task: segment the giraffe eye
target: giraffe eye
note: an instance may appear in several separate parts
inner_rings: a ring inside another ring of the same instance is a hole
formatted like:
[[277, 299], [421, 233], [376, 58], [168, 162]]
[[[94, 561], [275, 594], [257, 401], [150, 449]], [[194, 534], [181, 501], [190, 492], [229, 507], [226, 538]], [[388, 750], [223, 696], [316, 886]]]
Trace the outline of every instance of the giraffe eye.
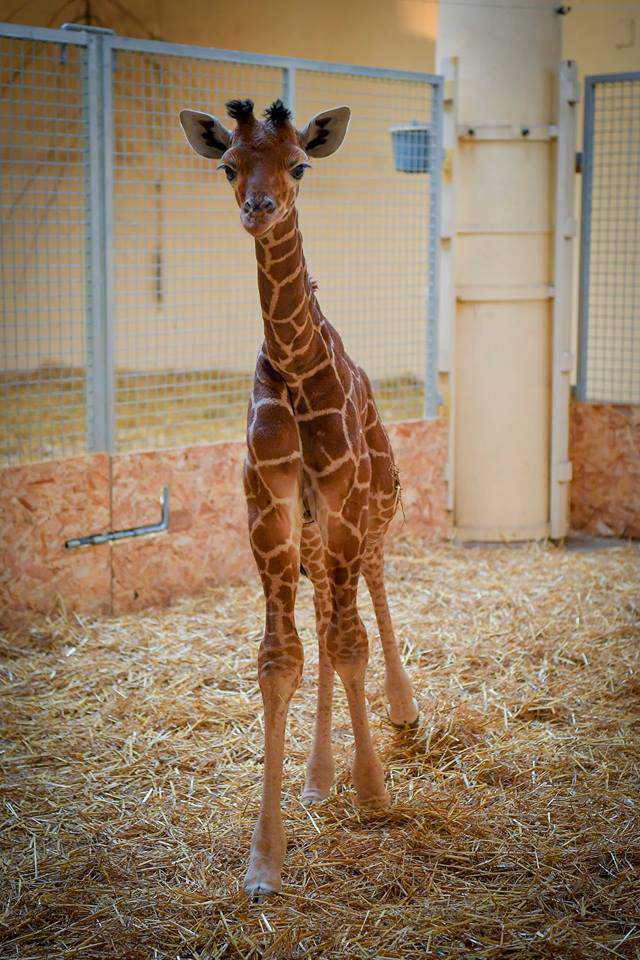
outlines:
[[310, 167], [310, 164], [303, 163], [294, 167], [290, 170], [290, 174], [294, 179], [299, 180], [304, 176], [305, 169]]
[[227, 179], [230, 183], [237, 178], [237, 172], [233, 168], [226, 164], [222, 164], [216, 169], [220, 169], [224, 170]]

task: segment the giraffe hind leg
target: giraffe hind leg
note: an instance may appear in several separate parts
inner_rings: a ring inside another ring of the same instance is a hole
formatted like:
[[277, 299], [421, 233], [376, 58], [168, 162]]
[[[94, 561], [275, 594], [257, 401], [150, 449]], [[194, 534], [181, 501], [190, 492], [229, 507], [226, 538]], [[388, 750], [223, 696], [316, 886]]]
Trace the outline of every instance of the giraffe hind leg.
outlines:
[[388, 705], [387, 709], [390, 722], [399, 729], [406, 729], [416, 727], [419, 721], [419, 707], [413, 693], [412, 685], [401, 659], [389, 609], [384, 581], [384, 560], [382, 540], [375, 541], [369, 546], [363, 565], [363, 572], [372, 601], [379, 630], [385, 663], [385, 691]]
[[[358, 613], [357, 592], [363, 557], [365, 532], [362, 523], [359, 528], [341, 517], [358, 516], [365, 520], [362, 486], [354, 485], [342, 504], [340, 518], [329, 516], [322, 531], [328, 579], [330, 584], [331, 610], [327, 632], [327, 654], [345, 689], [354, 737], [354, 755], [352, 775], [358, 803], [368, 808], [380, 808], [388, 805], [389, 797], [386, 790], [383, 769], [377, 754], [369, 723], [365, 694], [365, 680], [368, 658], [368, 641], [365, 627]], [[357, 467], [363, 467], [360, 474], [366, 477], [367, 459], [361, 458]]]

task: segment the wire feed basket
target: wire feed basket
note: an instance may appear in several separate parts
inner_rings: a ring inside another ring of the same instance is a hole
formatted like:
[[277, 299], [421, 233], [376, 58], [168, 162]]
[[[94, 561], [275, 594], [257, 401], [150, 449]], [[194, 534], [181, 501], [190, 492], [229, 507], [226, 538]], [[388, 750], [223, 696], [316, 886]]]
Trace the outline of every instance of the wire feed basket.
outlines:
[[431, 129], [429, 124], [415, 123], [398, 125], [389, 128], [391, 133], [395, 166], [396, 170], [407, 173], [419, 173], [430, 172], [430, 149]]

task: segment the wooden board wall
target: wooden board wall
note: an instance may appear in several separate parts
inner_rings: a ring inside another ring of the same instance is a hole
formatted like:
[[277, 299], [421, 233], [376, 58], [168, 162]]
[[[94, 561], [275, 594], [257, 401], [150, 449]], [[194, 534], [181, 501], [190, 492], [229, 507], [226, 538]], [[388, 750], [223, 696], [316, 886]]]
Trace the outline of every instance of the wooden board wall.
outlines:
[[[249, 549], [241, 474], [245, 448], [244, 441], [108, 456], [102, 454], [8, 468], [0, 474], [0, 544], [4, 558], [0, 586], [1, 619], [5, 624], [26, 623], [51, 613], [58, 607], [87, 614], [132, 611], [155, 605], [165, 605], [182, 596], [193, 595], [231, 579], [257, 576]], [[419, 537], [445, 537], [447, 529], [445, 466], [447, 455], [447, 425], [445, 420], [396, 423], [389, 428], [401, 473], [404, 512], [395, 519], [391, 537], [408, 532]], [[170, 532], [68, 551], [64, 546], [65, 539], [157, 522], [160, 515], [160, 498], [163, 485], [170, 487]]]
[[573, 401], [571, 412], [570, 454], [573, 465], [573, 480], [571, 486], [571, 528], [594, 535], [640, 538], [640, 406], [625, 404], [598, 404]]

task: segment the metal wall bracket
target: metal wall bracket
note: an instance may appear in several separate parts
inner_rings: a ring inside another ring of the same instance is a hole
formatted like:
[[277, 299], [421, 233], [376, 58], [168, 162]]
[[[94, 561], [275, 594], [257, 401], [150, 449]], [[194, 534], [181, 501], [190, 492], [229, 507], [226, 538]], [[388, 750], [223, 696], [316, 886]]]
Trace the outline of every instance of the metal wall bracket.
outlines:
[[549, 141], [557, 138], [558, 133], [556, 125], [540, 124], [482, 124], [457, 124], [457, 134], [459, 139], [466, 142], [527, 141]]
[[161, 532], [168, 531], [169, 523], [169, 488], [165, 486], [162, 493], [161, 505], [162, 511], [160, 523], [130, 528], [122, 530], [96, 534], [65, 541], [65, 547], [69, 549], [85, 546], [97, 545], [126, 538], [143, 536]]

